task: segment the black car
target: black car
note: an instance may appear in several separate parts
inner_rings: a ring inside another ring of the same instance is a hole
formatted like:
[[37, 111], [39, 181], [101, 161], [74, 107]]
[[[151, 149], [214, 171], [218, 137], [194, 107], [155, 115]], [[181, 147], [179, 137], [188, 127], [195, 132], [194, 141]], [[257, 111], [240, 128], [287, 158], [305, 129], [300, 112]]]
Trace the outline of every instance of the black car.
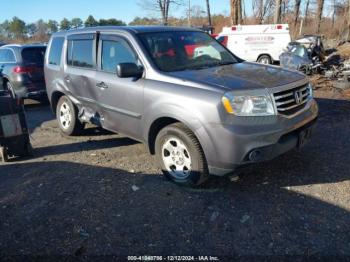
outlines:
[[12, 44], [10, 45], [5, 45], [0, 47], [0, 70], [3, 76], [3, 81], [2, 88], [8, 90], [18, 97], [23, 98], [31, 98], [43, 101], [47, 99], [43, 68], [46, 45], [39, 44], [23, 45], [18, 45]]

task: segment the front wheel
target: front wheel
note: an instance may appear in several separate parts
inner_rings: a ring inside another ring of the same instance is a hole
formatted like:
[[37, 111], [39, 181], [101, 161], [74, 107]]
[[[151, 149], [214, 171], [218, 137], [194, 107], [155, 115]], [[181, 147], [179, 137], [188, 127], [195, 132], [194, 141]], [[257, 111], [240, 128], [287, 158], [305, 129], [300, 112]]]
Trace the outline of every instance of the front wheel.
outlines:
[[181, 185], [192, 186], [192, 187], [197, 186], [205, 182], [209, 176], [207, 163], [202, 149], [198, 140], [190, 129], [189, 129], [184, 125], [180, 123], [176, 123], [166, 127], [159, 132], [156, 139], [156, 155], [161, 166], [165, 176], [174, 182]]
[[272, 64], [272, 60], [270, 56], [268, 55], [263, 55], [259, 57], [257, 61], [258, 63], [265, 64]]
[[76, 107], [67, 96], [63, 96], [59, 99], [56, 110], [56, 115], [59, 126], [62, 132], [66, 135], [71, 136], [80, 134], [84, 127], [84, 126], [80, 121], [78, 118], [78, 110]]

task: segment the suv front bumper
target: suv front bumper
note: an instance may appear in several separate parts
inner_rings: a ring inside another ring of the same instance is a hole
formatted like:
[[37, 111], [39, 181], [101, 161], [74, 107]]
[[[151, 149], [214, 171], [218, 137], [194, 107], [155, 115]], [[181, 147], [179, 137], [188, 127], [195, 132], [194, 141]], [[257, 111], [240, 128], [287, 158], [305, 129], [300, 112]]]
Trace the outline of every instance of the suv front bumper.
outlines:
[[310, 133], [316, 121], [318, 114], [318, 107], [316, 102], [313, 98], [307, 104], [303, 110], [293, 117], [288, 117], [280, 115], [265, 117], [235, 117], [226, 124], [222, 125], [218, 124], [208, 124], [198, 133], [205, 131], [212, 141], [208, 143], [201, 141], [207, 159], [210, 174], [222, 176], [231, 173], [238, 166], [249, 163], [253, 163], [270, 160], [294, 148], [298, 147], [301, 132], [305, 132]]

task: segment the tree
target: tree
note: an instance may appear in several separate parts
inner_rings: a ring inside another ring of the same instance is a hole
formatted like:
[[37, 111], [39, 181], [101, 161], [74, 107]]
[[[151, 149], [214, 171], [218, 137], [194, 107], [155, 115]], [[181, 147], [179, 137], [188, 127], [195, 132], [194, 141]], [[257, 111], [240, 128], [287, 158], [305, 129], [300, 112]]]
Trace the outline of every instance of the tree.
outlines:
[[112, 18], [110, 19], [100, 19], [99, 21], [99, 25], [102, 26], [124, 26], [126, 25], [123, 21]]
[[36, 33], [39, 37], [43, 37], [47, 36], [48, 30], [48, 28], [47, 23], [46, 23], [41, 19], [36, 22], [37, 31]]
[[10, 21], [6, 20], [1, 24], [0, 25], [0, 35], [4, 37], [4, 38], [8, 38], [9, 36], [9, 22]]
[[231, 14], [232, 24], [237, 25], [242, 23], [242, 1], [240, 0], [230, 0], [231, 10]]
[[13, 17], [12, 21], [10, 21], [9, 26], [9, 31], [12, 36], [13, 37], [19, 39], [24, 37], [25, 30], [25, 26], [26, 26], [25, 22], [20, 19], [17, 17]]
[[295, 0], [294, 13], [294, 28], [296, 28], [299, 17], [300, 8], [301, 0]]
[[29, 37], [33, 37], [37, 31], [37, 27], [35, 23], [29, 23], [31, 24], [27, 24], [25, 28], [26, 33]]
[[274, 1], [275, 0], [254, 0], [252, 5], [253, 9], [254, 16], [258, 18], [259, 25], [260, 24], [262, 24], [264, 22], [265, 18], [270, 16], [272, 11], [273, 11]]
[[350, 0], [348, 2], [348, 16], [347, 14], [348, 18], [348, 27], [347, 25], [348, 29], [348, 33], [347, 40], [350, 41]]
[[84, 24], [86, 28], [87, 27], [92, 27], [97, 26], [99, 25], [98, 21], [96, 21], [94, 17], [91, 15], [89, 15]]
[[67, 30], [71, 29], [71, 25], [70, 21], [66, 18], [64, 18], [60, 23], [60, 30]]
[[282, 0], [276, 0], [275, 3], [275, 8], [274, 23], [276, 24], [281, 23], [281, 10]]
[[140, 1], [140, 3], [143, 8], [147, 10], [158, 12], [160, 13], [162, 20], [162, 24], [164, 25], [168, 25], [169, 13], [170, 7], [175, 4], [177, 5], [181, 5], [182, 4], [182, 0], [144, 0]]
[[305, 6], [305, 10], [304, 15], [305, 19], [303, 20], [305, 20], [304, 24], [307, 25], [308, 18], [309, 8], [310, 0], [307, 0]]
[[82, 27], [83, 23], [82, 19], [78, 18], [73, 18], [70, 23], [71, 23], [71, 28], [76, 29]]
[[320, 32], [320, 27], [322, 19], [322, 16], [324, 4], [324, 0], [318, 0], [317, 2], [317, 6], [316, 21], [317, 29], [316, 33], [319, 34]]
[[134, 25], [157, 25], [159, 24], [159, 20], [155, 18], [151, 18], [143, 17], [144, 18], [139, 17], [135, 17], [134, 20], [129, 23], [129, 25], [133, 26]]
[[58, 22], [54, 20], [49, 20], [47, 24], [49, 33], [50, 34], [54, 33], [58, 31]]

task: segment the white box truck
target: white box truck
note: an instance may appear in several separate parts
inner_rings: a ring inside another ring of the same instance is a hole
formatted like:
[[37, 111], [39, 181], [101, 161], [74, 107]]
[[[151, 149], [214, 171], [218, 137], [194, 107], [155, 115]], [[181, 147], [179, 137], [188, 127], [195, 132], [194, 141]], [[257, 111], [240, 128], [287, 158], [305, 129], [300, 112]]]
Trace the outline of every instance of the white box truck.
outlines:
[[268, 25], [240, 25], [229, 27], [224, 27], [222, 32], [218, 35], [216, 39], [227, 47], [232, 52], [239, 57], [247, 61], [267, 64], [271, 64], [279, 61], [279, 57], [288, 44], [291, 40], [288, 24], [272, 24]]

